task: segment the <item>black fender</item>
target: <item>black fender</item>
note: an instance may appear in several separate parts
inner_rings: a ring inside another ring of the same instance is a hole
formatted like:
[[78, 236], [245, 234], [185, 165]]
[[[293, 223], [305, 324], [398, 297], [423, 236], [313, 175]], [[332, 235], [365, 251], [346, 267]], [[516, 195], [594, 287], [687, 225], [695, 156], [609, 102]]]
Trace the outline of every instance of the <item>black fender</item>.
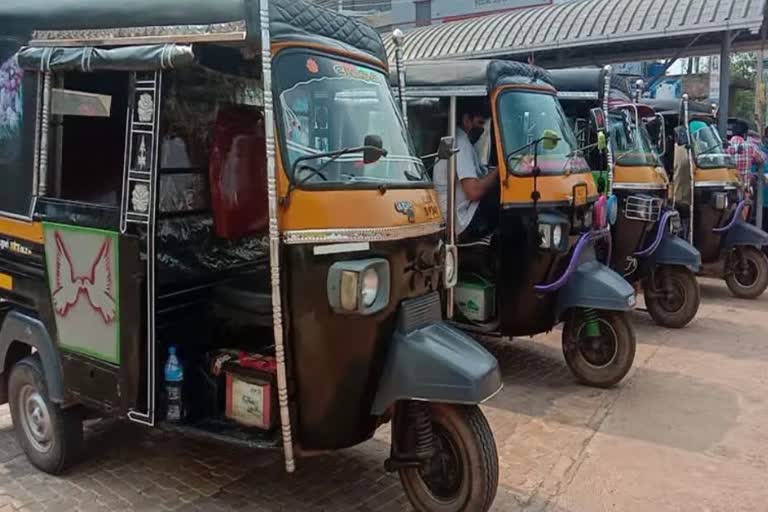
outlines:
[[749, 245], [759, 247], [768, 245], [768, 233], [753, 225], [748, 223], [741, 218], [739, 218], [731, 229], [727, 233], [725, 239], [725, 248], [728, 249], [742, 245]]
[[34, 348], [39, 356], [45, 375], [48, 393], [50, 400], [56, 403], [64, 403], [64, 392], [63, 377], [58, 348], [53, 342], [44, 324], [38, 319], [17, 311], [11, 311], [5, 316], [0, 329], [0, 373], [6, 372], [5, 363], [9, 348], [15, 342], [19, 342]]
[[599, 261], [593, 260], [581, 264], [574, 272], [565, 286], [559, 290], [557, 300], [557, 318], [562, 318], [562, 314], [572, 308], [589, 308], [602, 310], [629, 311], [635, 307], [635, 292], [631, 285], [621, 276]]
[[409, 332], [397, 330], [393, 336], [371, 411], [373, 415], [382, 416], [396, 401], [407, 400], [467, 404], [479, 404], [496, 394], [502, 387], [501, 375], [497, 360], [474, 340], [467, 335], [443, 322], [437, 322]]
[[685, 267], [695, 273], [699, 271], [701, 264], [701, 253], [692, 245], [687, 241], [670, 233], [666, 233], [662, 239], [657, 249], [649, 259], [653, 263], [657, 265], [673, 265]]

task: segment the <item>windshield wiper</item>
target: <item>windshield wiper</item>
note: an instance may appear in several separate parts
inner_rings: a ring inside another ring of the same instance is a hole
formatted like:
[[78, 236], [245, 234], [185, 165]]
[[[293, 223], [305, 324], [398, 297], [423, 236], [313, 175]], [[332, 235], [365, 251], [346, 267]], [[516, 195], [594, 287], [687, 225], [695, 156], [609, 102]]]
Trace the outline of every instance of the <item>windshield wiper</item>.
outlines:
[[710, 154], [715, 150], [719, 148], [724, 150], [722, 141], [717, 143], [709, 147], [705, 150], [697, 153], [697, 156], [702, 156]]

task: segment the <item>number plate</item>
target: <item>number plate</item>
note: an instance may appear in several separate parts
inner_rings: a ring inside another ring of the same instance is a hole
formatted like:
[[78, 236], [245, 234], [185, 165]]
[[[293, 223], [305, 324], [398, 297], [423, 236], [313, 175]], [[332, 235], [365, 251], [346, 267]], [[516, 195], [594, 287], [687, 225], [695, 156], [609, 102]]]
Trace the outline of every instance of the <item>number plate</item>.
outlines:
[[584, 184], [579, 186], [574, 187], [574, 206], [584, 206], [587, 202], [587, 188]]

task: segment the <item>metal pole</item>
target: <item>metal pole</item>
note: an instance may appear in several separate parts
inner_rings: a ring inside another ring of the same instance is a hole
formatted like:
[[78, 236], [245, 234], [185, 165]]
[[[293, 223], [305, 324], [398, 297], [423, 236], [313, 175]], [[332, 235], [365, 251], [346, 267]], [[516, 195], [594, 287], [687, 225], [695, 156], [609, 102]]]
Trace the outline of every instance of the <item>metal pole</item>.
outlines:
[[50, 106], [51, 102], [52, 74], [49, 70], [44, 73], [43, 97], [40, 136], [39, 174], [37, 195], [41, 197], [47, 195], [47, 183], [49, 147]]
[[690, 183], [689, 219], [688, 241], [693, 246], [694, 207], [695, 179], [695, 162], [692, 149], [692, 134], [690, 133], [689, 114], [689, 96], [684, 93], [683, 98], [684, 121], [686, 131], [688, 134], [688, 155], [689, 161]]
[[[762, 138], [764, 133], [765, 127], [766, 88], [764, 78], [764, 66], [766, 38], [768, 35], [768, 25], [764, 24], [761, 31], [761, 47], [758, 56], [756, 83], [756, 115], [758, 127], [758, 135]], [[758, 167], [757, 193], [755, 223], [758, 228], [762, 229], [763, 223], [764, 192], [765, 172], [765, 164]]]
[[604, 80], [603, 103], [603, 108], [605, 121], [607, 149], [606, 150], [606, 155], [608, 171], [608, 182], [606, 185], [606, 191], [608, 195], [611, 193], [613, 180], [614, 164], [610, 135], [609, 122], [609, 101], [611, 86], [611, 78], [612, 68], [609, 64], [604, 67]]
[[[456, 155], [454, 152], [448, 160], [447, 171], [447, 183], [448, 187], [447, 208], [447, 223], [448, 243], [453, 246], [456, 242], [455, 225], [456, 216], [455, 207], [455, 193], [457, 169], [456, 166], [457, 162]], [[457, 124], [457, 100], [456, 96], [451, 96], [450, 100], [449, 117], [449, 135], [453, 138], [455, 146]], [[447, 289], [446, 317], [452, 320], [454, 313], [454, 287]]]
[[644, 80], [640, 79], [639, 78], [636, 82], [636, 86], [635, 103], [640, 103], [645, 85]]
[[723, 35], [720, 58], [720, 94], [719, 109], [718, 128], [723, 139], [726, 139], [729, 113], [731, 72], [730, 71], [731, 37], [731, 31], [726, 31]]
[[407, 103], [405, 93], [406, 86], [405, 79], [405, 64], [403, 56], [404, 33], [399, 29], [394, 29], [392, 36], [393, 40], [396, 46], [396, 53], [395, 51], [398, 88], [398, 93], [400, 104], [401, 112], [405, 125], [408, 126], [407, 109]]
[[283, 445], [286, 471], [290, 473], [294, 472], [295, 466], [290, 413], [289, 408], [286, 363], [283, 326], [280, 263], [280, 236], [278, 216], [277, 184], [275, 154], [275, 123], [273, 107], [271, 67], [271, 44], [269, 6], [269, 0], [261, 0], [259, 4], [261, 35], [261, 53], [264, 100], [264, 118], [267, 166], [268, 209], [269, 213], [269, 240], [271, 283], [271, 292], [273, 315], [273, 331], [275, 346], [275, 355], [277, 367], [277, 383]]

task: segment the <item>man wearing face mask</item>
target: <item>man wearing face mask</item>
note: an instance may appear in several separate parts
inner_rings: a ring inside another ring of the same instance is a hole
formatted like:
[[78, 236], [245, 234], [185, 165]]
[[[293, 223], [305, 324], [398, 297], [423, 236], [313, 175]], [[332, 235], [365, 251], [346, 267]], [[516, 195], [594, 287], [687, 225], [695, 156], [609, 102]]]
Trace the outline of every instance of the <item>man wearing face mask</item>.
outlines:
[[[457, 185], [455, 189], [456, 231], [459, 243], [465, 244], [479, 239], [491, 233], [497, 224], [498, 214], [498, 171], [486, 172], [475, 149], [474, 145], [483, 134], [486, 121], [490, 117], [487, 104], [473, 99], [466, 100], [458, 105], [458, 126], [456, 132], [456, 146], [459, 151], [456, 156]], [[447, 217], [448, 192], [447, 169], [447, 161], [442, 160], [434, 167], [434, 181], [443, 214]]]

